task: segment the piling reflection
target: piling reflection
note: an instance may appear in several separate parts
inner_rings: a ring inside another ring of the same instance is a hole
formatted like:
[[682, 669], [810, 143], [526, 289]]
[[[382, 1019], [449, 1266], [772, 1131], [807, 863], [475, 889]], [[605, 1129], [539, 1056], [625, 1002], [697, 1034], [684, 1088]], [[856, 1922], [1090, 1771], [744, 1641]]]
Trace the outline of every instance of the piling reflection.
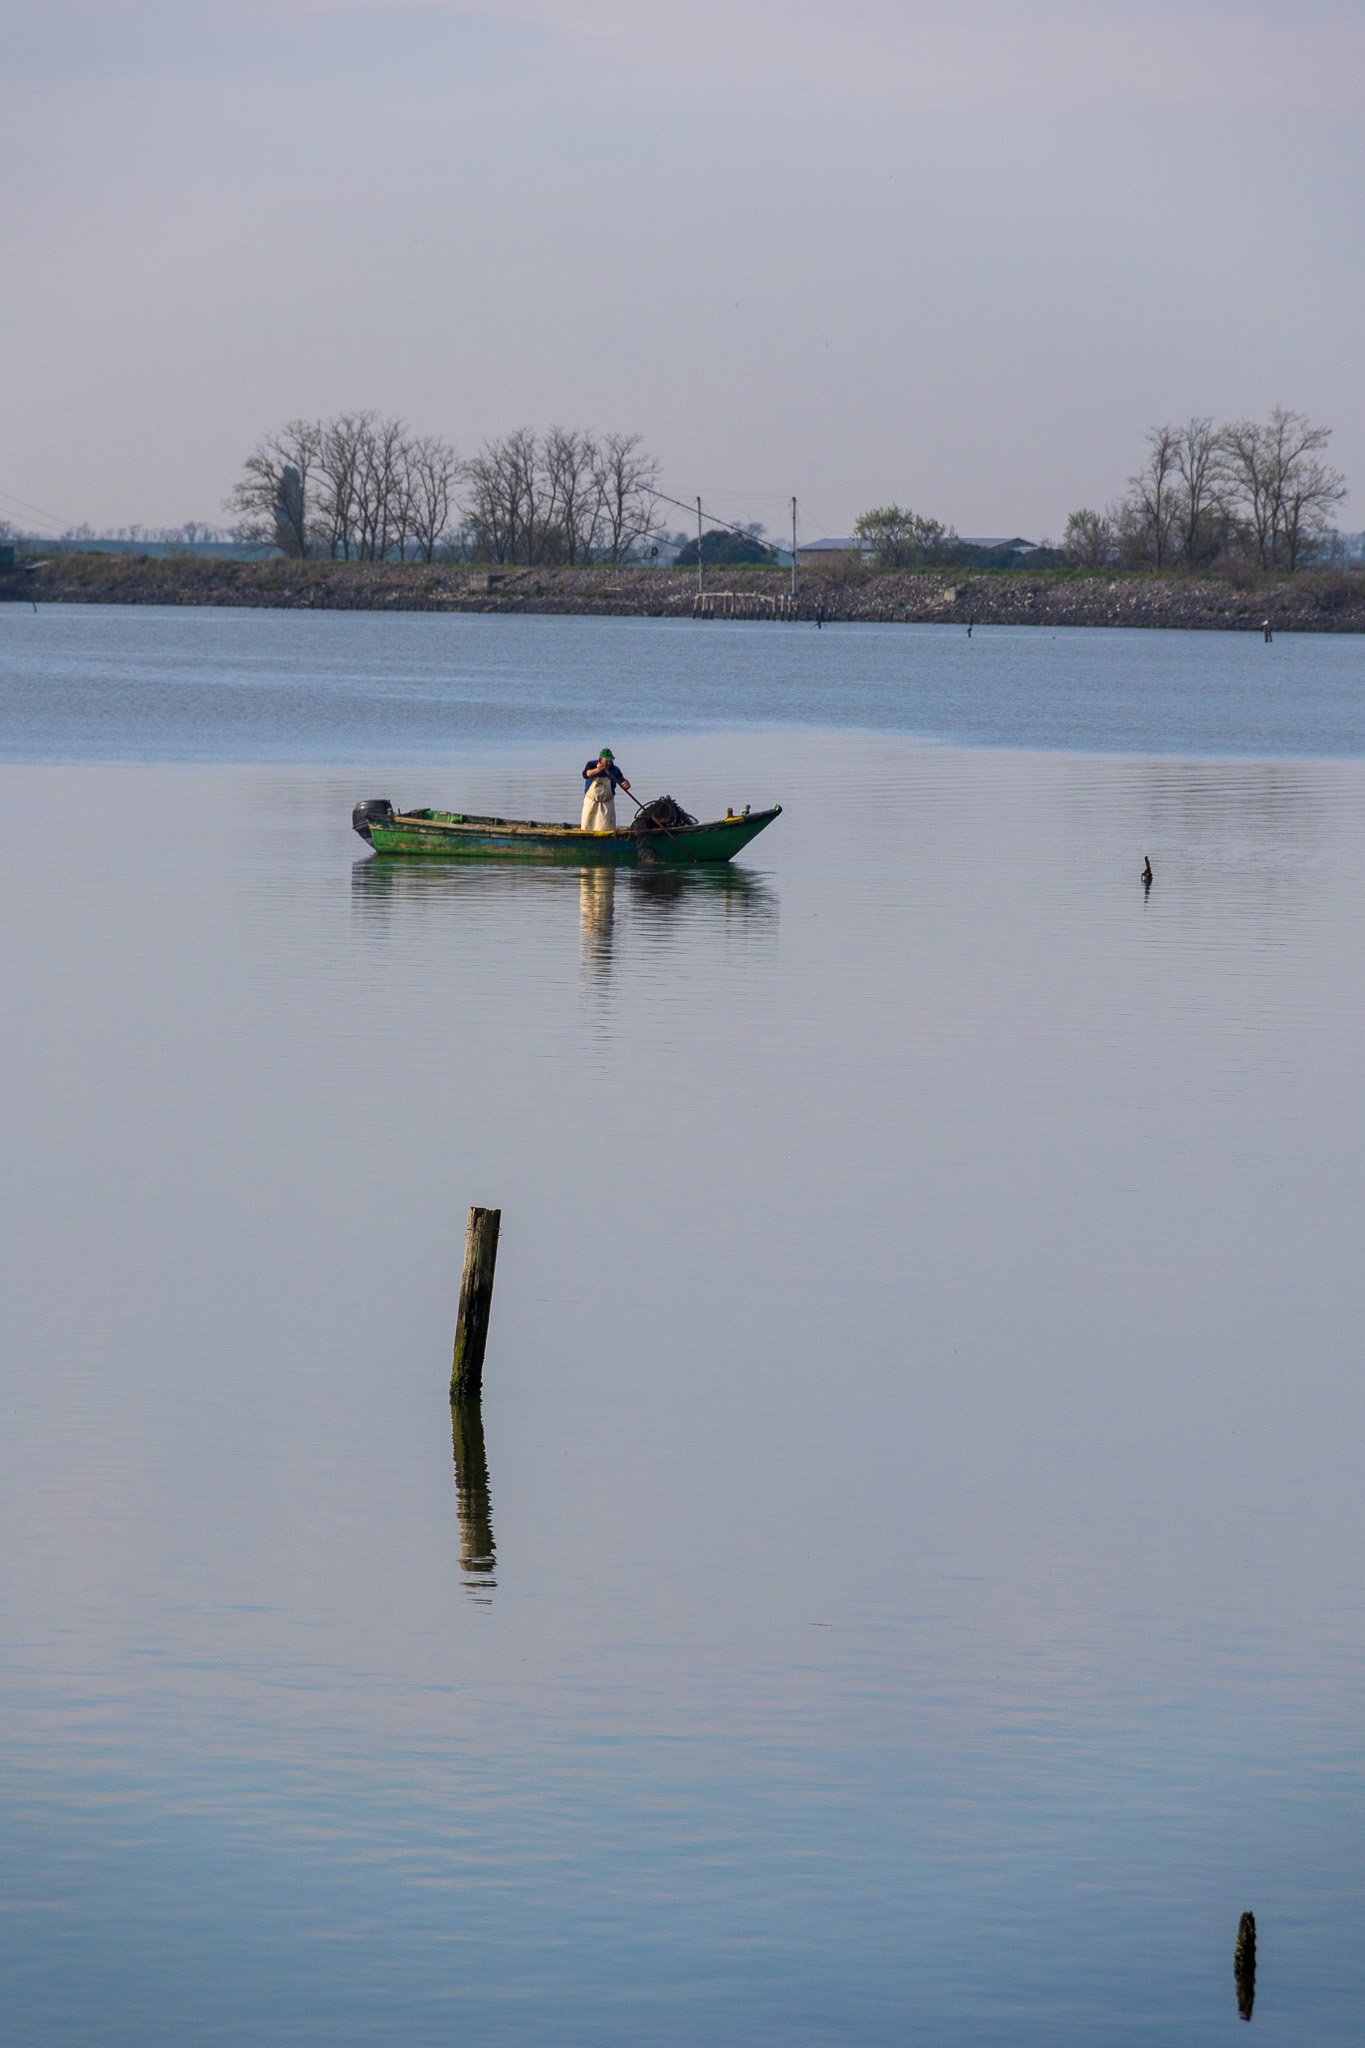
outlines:
[[1256, 1927], [1254, 1915], [1247, 1912], [1241, 1915], [1234, 1958], [1235, 1983], [1239, 2015], [1243, 2021], [1250, 2022], [1253, 2015], [1255, 1996], [1256, 1964]]
[[476, 1399], [451, 1403], [452, 1434], [460, 1537], [460, 1563], [466, 1591], [478, 1604], [490, 1604], [495, 1578], [496, 1555], [492, 1528], [490, 1487], [480, 1403]]

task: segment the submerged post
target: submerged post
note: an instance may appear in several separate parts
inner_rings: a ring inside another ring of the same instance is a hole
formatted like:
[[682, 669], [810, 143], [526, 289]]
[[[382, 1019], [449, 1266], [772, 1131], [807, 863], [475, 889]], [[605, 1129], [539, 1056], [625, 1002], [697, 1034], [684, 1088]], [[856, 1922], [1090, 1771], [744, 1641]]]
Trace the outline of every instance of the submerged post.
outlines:
[[501, 1210], [470, 1206], [464, 1267], [461, 1283], [453, 1357], [451, 1385], [451, 1400], [477, 1400], [481, 1393], [482, 1373], [490, 1313], [501, 1215]]

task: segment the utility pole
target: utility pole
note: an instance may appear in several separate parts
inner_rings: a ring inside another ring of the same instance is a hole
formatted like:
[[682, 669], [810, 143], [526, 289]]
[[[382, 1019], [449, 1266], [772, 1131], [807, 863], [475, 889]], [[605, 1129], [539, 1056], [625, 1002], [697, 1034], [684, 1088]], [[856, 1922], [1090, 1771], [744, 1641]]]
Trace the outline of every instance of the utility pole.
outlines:
[[792, 526], [791, 597], [795, 599], [797, 584], [797, 501], [794, 495], [791, 501]]
[[703, 582], [702, 541], [702, 502], [699, 494], [696, 500], [697, 518], [697, 586], [698, 597], [702, 594]]

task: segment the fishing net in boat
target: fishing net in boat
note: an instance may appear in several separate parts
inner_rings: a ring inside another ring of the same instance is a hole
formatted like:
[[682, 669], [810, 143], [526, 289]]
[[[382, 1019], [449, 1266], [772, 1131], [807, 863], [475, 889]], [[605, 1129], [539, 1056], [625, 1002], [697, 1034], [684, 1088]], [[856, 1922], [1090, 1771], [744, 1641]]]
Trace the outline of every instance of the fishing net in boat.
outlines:
[[671, 796], [665, 795], [641, 807], [633, 821], [632, 830], [637, 834], [665, 831], [679, 827], [695, 825], [698, 821], [680, 806]]

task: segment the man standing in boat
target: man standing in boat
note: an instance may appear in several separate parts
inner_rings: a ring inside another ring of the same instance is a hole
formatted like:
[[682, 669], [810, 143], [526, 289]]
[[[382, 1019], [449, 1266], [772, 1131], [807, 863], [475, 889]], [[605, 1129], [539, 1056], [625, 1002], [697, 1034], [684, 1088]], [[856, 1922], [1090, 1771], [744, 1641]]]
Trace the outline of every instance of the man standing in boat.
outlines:
[[617, 826], [614, 799], [616, 786], [630, 791], [631, 785], [616, 765], [612, 751], [603, 748], [597, 757], [588, 761], [583, 769], [584, 795], [580, 827], [585, 831], [602, 832], [616, 831]]

